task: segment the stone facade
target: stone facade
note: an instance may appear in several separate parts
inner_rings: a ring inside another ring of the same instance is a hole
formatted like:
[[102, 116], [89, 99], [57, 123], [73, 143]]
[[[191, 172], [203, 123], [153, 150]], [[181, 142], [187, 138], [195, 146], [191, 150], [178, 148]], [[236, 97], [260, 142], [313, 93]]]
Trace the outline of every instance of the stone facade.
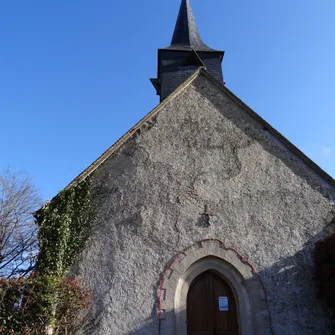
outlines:
[[[330, 223], [335, 215], [335, 191], [333, 182], [325, 179], [248, 112], [245, 106], [201, 71], [165, 101], [151, 116], [147, 123], [143, 123], [101, 164], [93, 172], [93, 195], [99, 190], [101, 206], [94, 223], [93, 233], [73, 270], [79, 276], [81, 283], [93, 291], [93, 302], [83, 319], [82, 327], [78, 334], [97, 335], [146, 334], [178, 334], [179, 328], [177, 311], [177, 293], [167, 287], [169, 280], [163, 281], [171, 267], [171, 261], [179, 254], [208, 239], [224, 241], [226, 256], [229, 250], [236, 250], [239, 262], [251, 262], [250, 278], [257, 275], [259, 282], [248, 288], [248, 295], [256, 294], [265, 313], [264, 332], [260, 332], [256, 326], [263, 315], [257, 314], [258, 320], [240, 320], [255, 325], [242, 334], [269, 334], [286, 335], [331, 334], [330, 325], [322, 305], [316, 298], [312, 278], [312, 253], [314, 242], [335, 228]], [[228, 264], [230, 260], [212, 250], [198, 259], [209, 256], [232, 267], [241, 274], [241, 286], [249, 278], [242, 266]], [[182, 276], [188, 265], [174, 273]], [[257, 302], [250, 309], [257, 308]]]

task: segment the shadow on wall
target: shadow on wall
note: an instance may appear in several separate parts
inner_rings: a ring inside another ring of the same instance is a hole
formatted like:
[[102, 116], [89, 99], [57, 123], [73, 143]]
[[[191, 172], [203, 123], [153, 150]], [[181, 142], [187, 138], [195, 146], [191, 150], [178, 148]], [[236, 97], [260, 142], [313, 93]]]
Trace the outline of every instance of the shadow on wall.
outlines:
[[[168, 333], [164, 331], [163, 330], [159, 325], [159, 320], [157, 314], [153, 317], [153, 318], [149, 319], [143, 326], [136, 330], [132, 331], [127, 334], [132, 335], [173, 335], [174, 333], [174, 329], [170, 330]], [[166, 317], [171, 316], [172, 316], [173, 312], [173, 311], [163, 313], [166, 315], [162, 315], [161, 320], [160, 322], [163, 323]]]
[[[271, 318], [273, 334], [298, 335], [310, 335], [318, 334], [329, 335], [334, 334], [335, 326], [335, 321], [332, 322], [329, 315], [322, 302], [317, 299], [317, 294], [313, 277], [313, 257], [314, 243], [319, 240], [324, 238], [328, 233], [335, 231], [334, 225], [330, 225], [324, 229], [324, 231], [309, 239], [302, 249], [292, 256], [286, 257], [269, 267], [259, 273], [266, 291]], [[136, 330], [129, 332], [130, 335], [148, 335], [152, 334], [167, 335], [174, 335], [175, 329], [164, 330], [163, 326], [159, 332], [159, 324], [158, 317], [154, 309], [152, 314], [152, 318]], [[170, 311], [163, 314], [161, 322], [163, 324], [165, 319], [169, 319], [173, 311]]]
[[[313, 257], [314, 243], [319, 240], [323, 239], [328, 234], [335, 231], [335, 225], [332, 223], [325, 227], [323, 231], [316, 235], [309, 238], [302, 249], [293, 255], [288, 257], [284, 257], [276, 263], [258, 273], [261, 278], [266, 292], [271, 319], [273, 334], [298, 335], [311, 335], [317, 334], [330, 335], [334, 334], [335, 326], [335, 320], [332, 322], [322, 302], [317, 299], [316, 286], [313, 280]], [[174, 311], [169, 310], [163, 314], [160, 322], [157, 313], [157, 294], [158, 282], [153, 292], [154, 303], [153, 303], [151, 316], [147, 319], [138, 321], [138, 326], [134, 326], [133, 330], [129, 330], [125, 335], [172, 335], [176, 333], [174, 327], [167, 329], [166, 325], [171, 323], [163, 323], [174, 318]], [[90, 310], [91, 314], [90, 322], [86, 318], [86, 325], [80, 334], [106, 334], [99, 327], [99, 320], [104, 317], [103, 314], [93, 316]], [[96, 306], [96, 311], [105, 309], [102, 300], [100, 306]], [[158, 324], [161, 322], [161, 328]], [[136, 315], [136, 311], [132, 313]], [[124, 335], [120, 333], [116, 335]]]
[[260, 272], [261, 277], [266, 290], [269, 308], [271, 314], [272, 326], [274, 334], [319, 334], [330, 335], [335, 333], [335, 320], [330, 320], [330, 315], [322, 301], [317, 298], [316, 284], [313, 278], [314, 267], [313, 254], [315, 242], [324, 238], [330, 233], [335, 231], [335, 225], [330, 224], [320, 233], [310, 238], [301, 250], [292, 256], [286, 257], [269, 267]]

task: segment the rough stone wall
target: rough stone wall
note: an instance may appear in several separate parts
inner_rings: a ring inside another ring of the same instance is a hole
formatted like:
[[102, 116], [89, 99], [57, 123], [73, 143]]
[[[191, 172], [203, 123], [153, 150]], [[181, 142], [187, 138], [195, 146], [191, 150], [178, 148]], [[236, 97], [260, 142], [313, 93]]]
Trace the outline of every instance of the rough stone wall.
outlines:
[[[158, 114], [153, 125], [137, 133], [129, 140], [102, 165], [94, 173], [95, 187], [102, 189], [101, 209], [96, 219], [94, 232], [75, 269], [80, 276], [82, 282], [94, 292], [94, 303], [85, 318], [80, 334], [94, 335], [129, 334], [158, 334], [157, 303], [157, 287], [163, 271], [170, 259], [181, 250], [200, 240], [207, 238], [216, 238], [235, 248], [254, 263], [260, 274], [267, 292], [274, 334], [330, 334], [329, 321], [324, 315], [321, 304], [316, 300], [312, 280], [312, 251], [314, 241], [322, 237], [332, 228], [328, 224], [333, 217], [335, 192], [310, 169], [277, 141], [226, 94], [221, 91], [202, 74], [189, 86], [165, 106]], [[209, 224], [202, 219], [207, 208]]]

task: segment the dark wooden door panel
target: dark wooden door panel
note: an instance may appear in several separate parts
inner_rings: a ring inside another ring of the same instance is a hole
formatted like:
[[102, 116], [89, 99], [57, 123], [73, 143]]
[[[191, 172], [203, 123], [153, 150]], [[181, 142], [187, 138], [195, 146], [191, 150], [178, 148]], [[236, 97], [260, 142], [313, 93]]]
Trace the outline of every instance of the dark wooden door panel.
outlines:
[[[215, 306], [214, 319], [214, 325], [215, 335], [238, 335], [237, 314], [235, 299], [232, 291], [228, 284], [224, 281], [216, 274], [212, 274], [213, 286], [213, 297]], [[219, 297], [228, 297], [228, 311], [219, 311]]]
[[211, 302], [209, 297], [207, 293], [209, 289], [209, 281], [207, 276], [203, 275], [196, 278], [196, 279], [192, 284], [189, 290], [187, 306], [187, 313], [190, 320], [188, 323], [188, 334], [193, 335], [212, 335], [210, 331], [212, 327], [209, 311]]
[[[189, 290], [187, 300], [187, 335], [238, 335], [237, 312], [236, 304], [232, 290], [229, 286], [223, 279], [213, 272], [207, 271], [196, 278], [192, 283]], [[224, 297], [228, 298], [228, 311], [220, 311], [219, 304], [219, 297]]]

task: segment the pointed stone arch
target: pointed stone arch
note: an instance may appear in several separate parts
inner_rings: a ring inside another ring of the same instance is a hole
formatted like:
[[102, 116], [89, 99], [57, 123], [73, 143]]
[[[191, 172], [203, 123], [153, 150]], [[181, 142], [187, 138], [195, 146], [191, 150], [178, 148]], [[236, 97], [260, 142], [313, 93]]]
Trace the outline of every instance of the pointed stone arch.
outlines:
[[233, 248], [226, 247], [224, 243], [218, 240], [212, 239], [208, 239], [199, 242], [182, 251], [175, 256], [165, 269], [161, 280], [158, 292], [159, 332], [160, 335], [187, 335], [186, 314], [186, 305], [188, 290], [194, 279], [203, 272], [210, 270], [214, 271], [224, 279], [230, 286], [235, 296], [238, 306], [239, 316], [238, 318], [240, 335], [267, 335], [272, 334], [271, 320], [268, 308], [266, 294], [260, 278], [254, 266]]

